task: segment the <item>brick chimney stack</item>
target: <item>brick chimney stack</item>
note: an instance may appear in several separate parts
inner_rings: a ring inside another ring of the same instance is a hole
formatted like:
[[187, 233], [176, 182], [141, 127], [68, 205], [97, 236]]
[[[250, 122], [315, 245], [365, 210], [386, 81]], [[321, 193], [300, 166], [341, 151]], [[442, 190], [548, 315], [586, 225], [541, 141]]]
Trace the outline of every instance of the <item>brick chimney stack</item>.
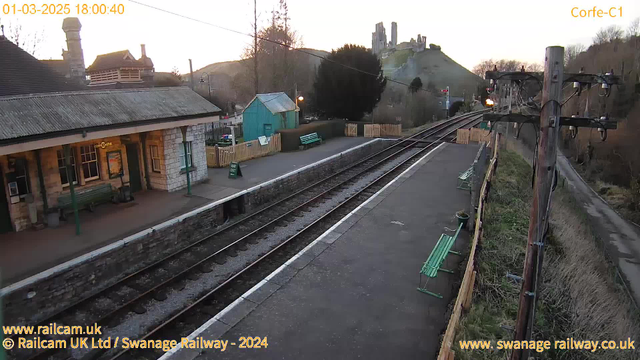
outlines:
[[67, 41], [67, 47], [68, 51], [63, 51], [63, 57], [67, 62], [69, 66], [69, 73], [71, 78], [76, 79], [82, 83], [86, 82], [86, 78], [85, 65], [82, 47], [81, 44], [80, 31], [82, 26], [78, 18], [72, 17], [64, 18], [62, 28], [66, 35]]
[[147, 57], [146, 53], [145, 44], [141, 44], [141, 56], [142, 58]]

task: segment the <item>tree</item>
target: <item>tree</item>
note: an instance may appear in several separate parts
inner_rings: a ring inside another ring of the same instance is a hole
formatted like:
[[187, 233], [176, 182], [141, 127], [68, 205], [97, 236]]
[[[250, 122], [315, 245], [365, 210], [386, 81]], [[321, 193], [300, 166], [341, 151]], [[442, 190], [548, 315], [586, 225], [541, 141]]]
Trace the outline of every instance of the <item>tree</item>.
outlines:
[[387, 83], [383, 75], [381, 61], [365, 47], [347, 44], [331, 53], [320, 65], [314, 86], [314, 101], [319, 111], [329, 116], [348, 119], [354, 121], [360, 120], [365, 113], [370, 113], [379, 101]]
[[163, 73], [162, 74], [158, 73], [154, 76], [154, 86], [159, 87], [167, 87], [182, 86], [182, 79], [178, 68], [174, 67], [171, 72], [167, 74]]
[[491, 59], [487, 60], [484, 60], [475, 66], [472, 70], [473, 73], [483, 78], [484, 78], [486, 71], [493, 71], [495, 65], [498, 71], [505, 72], [511, 72], [520, 71], [524, 65], [526, 71], [542, 71], [542, 65], [537, 63], [528, 63], [517, 60], [512, 60], [502, 59], [498, 60]]
[[417, 77], [413, 79], [409, 86], [409, 91], [410, 89], [411, 93], [415, 93], [421, 89], [423, 85], [421, 80], [420, 77]]
[[44, 40], [44, 30], [32, 33], [25, 33], [20, 23], [9, 23], [5, 30], [0, 18], [0, 24], [3, 28], [3, 32], [9, 40], [22, 49], [33, 56], [36, 54]]
[[619, 40], [623, 38], [624, 31], [617, 25], [612, 25], [606, 28], [602, 28], [598, 31], [593, 39], [594, 44], [598, 45]]
[[564, 66], [568, 66], [569, 63], [577, 58], [580, 53], [584, 52], [587, 48], [582, 44], [579, 43], [575, 44], [569, 45], [565, 47], [564, 58]]
[[[257, 38], [255, 43], [245, 48], [241, 58], [247, 61], [242, 62], [254, 68], [252, 79], [256, 87], [254, 92], [269, 92], [286, 91], [293, 98], [293, 89], [299, 72], [304, 73], [299, 68], [298, 54], [294, 54], [290, 49], [303, 46], [302, 42], [295, 31], [289, 27], [290, 18], [288, 14], [288, 7], [285, 0], [280, 0], [278, 10], [271, 11], [272, 19], [270, 25], [261, 29], [257, 34]], [[260, 60], [256, 68], [256, 59]]]
[[639, 18], [635, 18], [630, 24], [627, 29], [627, 38], [630, 38], [636, 36], [640, 36], [640, 16]]

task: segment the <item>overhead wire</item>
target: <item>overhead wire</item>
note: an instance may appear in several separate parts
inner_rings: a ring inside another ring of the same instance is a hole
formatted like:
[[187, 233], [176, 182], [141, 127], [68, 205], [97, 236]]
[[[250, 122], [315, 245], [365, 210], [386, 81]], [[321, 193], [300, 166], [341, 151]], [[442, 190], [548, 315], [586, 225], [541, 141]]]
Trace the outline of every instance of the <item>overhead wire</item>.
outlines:
[[[379, 78], [381, 74], [377, 74], [362, 70], [349, 65], [338, 62], [321, 55], [315, 54], [311, 52], [300, 49], [284, 43], [248, 33], [243, 32], [194, 18], [168, 10], [134, 0], [129, 0], [130, 2], [162, 12], [213, 27], [241, 35], [247, 36], [271, 43], [318, 58], [331, 63], [356, 71], [361, 73]], [[409, 84], [383, 76], [383, 78], [387, 81], [409, 87], [411, 86]], [[426, 92], [433, 93], [431, 90], [421, 87], [418, 89]]]

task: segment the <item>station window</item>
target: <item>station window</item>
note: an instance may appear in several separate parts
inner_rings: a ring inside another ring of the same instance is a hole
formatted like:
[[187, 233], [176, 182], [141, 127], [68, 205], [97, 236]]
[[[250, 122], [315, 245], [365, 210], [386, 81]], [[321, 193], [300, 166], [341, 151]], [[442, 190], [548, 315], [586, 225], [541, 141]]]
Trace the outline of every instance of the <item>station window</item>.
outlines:
[[99, 175], [98, 160], [97, 153], [94, 145], [80, 146], [81, 156], [82, 168], [85, 181], [99, 179]]
[[28, 174], [26, 159], [19, 159], [15, 165], [15, 181], [17, 184], [18, 194], [22, 197], [30, 193]]
[[[69, 180], [67, 174], [67, 170], [65, 165], [64, 156], [64, 150], [57, 150], [57, 155], [59, 171], [62, 186], [64, 187], [69, 185]], [[70, 154], [70, 158], [72, 171], [71, 175], [73, 179], [73, 183], [77, 185], [77, 173], [75, 159], [74, 149], [71, 149]]]
[[[179, 149], [179, 155], [180, 159], [181, 169], [185, 169], [186, 168], [185, 161], [185, 148], [184, 143], [182, 143], [178, 145]], [[187, 147], [186, 145], [187, 154], [186, 158], [188, 159], [188, 166], [192, 168], [192, 146], [191, 148], [192, 143], [190, 142], [186, 142]]]
[[[150, 152], [152, 164], [152, 170], [155, 172], [161, 172], [160, 159], [158, 146], [156, 145], [150, 145]], [[179, 145], [182, 146], [184, 145]]]

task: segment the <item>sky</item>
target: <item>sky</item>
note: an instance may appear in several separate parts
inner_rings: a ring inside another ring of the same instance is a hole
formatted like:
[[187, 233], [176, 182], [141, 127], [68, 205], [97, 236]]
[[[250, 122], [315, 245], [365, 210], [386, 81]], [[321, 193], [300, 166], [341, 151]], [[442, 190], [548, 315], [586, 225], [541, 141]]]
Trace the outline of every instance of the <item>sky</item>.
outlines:
[[[301, 37], [305, 47], [330, 51], [348, 43], [371, 47], [371, 35], [377, 22], [384, 22], [389, 42], [391, 37], [391, 21], [398, 22], [398, 42], [408, 41], [420, 34], [427, 37], [427, 43], [437, 43], [447, 55], [468, 69], [485, 59], [510, 59], [543, 63], [546, 46], [580, 43], [590, 46], [594, 34], [602, 27], [618, 25], [625, 29], [634, 18], [640, 17], [640, 0], [597, 1], [571, 0], [542, 0], [523, 2], [518, 0], [485, 2], [470, 0], [446, 1], [389, 0], [326, 0], [320, 1], [288, 0], [291, 26]], [[1, 3], [0, 22], [6, 26], [20, 24], [25, 34], [44, 33], [44, 40], [35, 55], [40, 59], [61, 59], [62, 48], [66, 48], [65, 35], [61, 28], [62, 20], [69, 16], [77, 16], [82, 24], [81, 35], [86, 67], [92, 63], [97, 55], [127, 49], [138, 59], [140, 55], [140, 44], [145, 44], [148, 56], [152, 58], [156, 71], [170, 71], [176, 66], [182, 74], [189, 72], [189, 58], [193, 61], [194, 71], [211, 63], [239, 59], [245, 47], [252, 43], [252, 38], [195, 21], [158, 11], [127, 0], [103, 1], [109, 7], [113, 4], [124, 4], [124, 14], [96, 15], [75, 15], [76, 4], [93, 3], [68, 0], [63, 1], [70, 4], [71, 15], [17, 14], [4, 14], [5, 4], [21, 7], [24, 3], [33, 3], [41, 10], [41, 4], [53, 2], [34, 0], [10, 0]], [[252, 33], [253, 11], [253, 0], [135, 0], [204, 22], [245, 33]], [[266, 26], [271, 18], [270, 12], [278, 6], [278, 0], [257, 0], [258, 26]], [[616, 17], [588, 18], [572, 17], [572, 8], [591, 10], [594, 6], [607, 12], [613, 6]]]

